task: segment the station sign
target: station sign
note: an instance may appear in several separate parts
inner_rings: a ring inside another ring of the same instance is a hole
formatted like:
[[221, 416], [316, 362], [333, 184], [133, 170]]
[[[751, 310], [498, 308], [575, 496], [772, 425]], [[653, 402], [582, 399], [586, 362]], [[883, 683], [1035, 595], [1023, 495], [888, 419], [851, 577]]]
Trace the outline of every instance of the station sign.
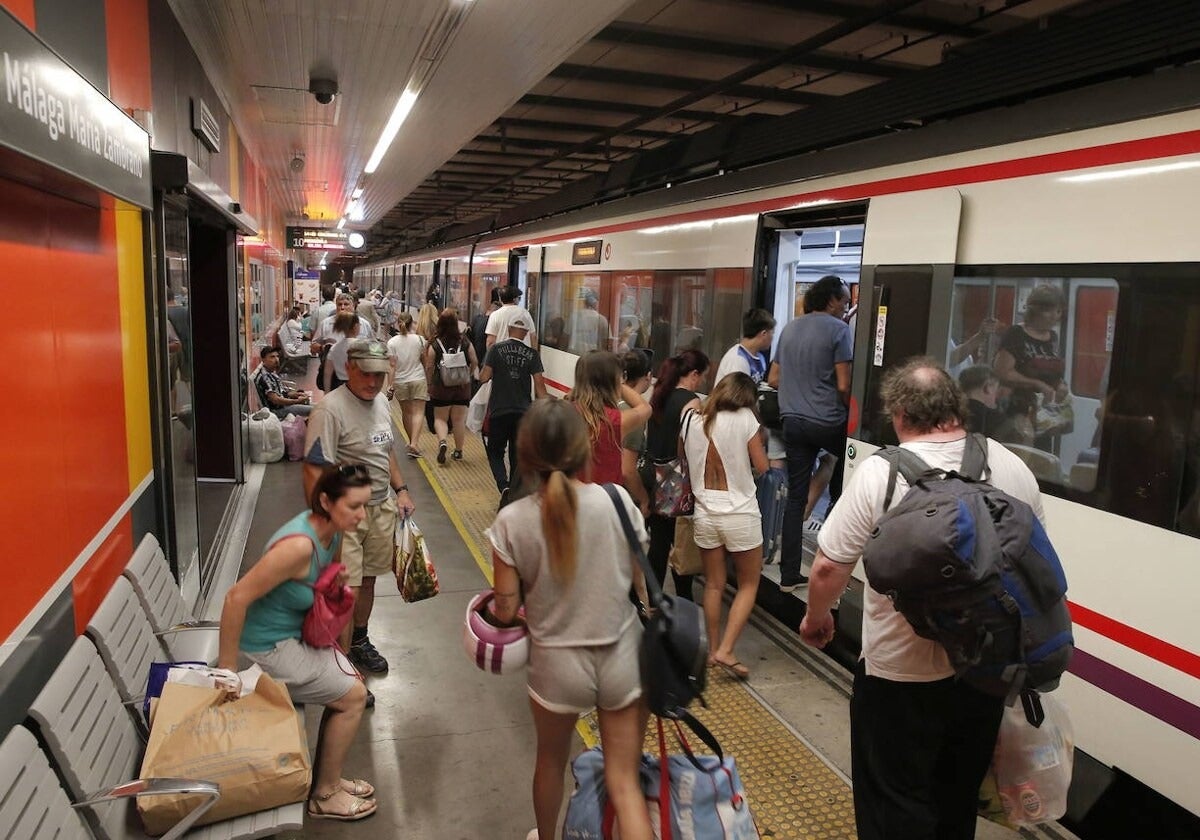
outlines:
[[602, 240], [591, 240], [573, 243], [572, 254], [572, 265], [593, 265], [601, 263], [601, 253]]
[[65, 172], [109, 194], [146, 208], [152, 206], [149, 136], [144, 129], [20, 23], [9, 11], [0, 7], [0, 145]]
[[313, 228], [293, 226], [286, 226], [286, 247], [290, 249], [329, 250], [360, 250], [365, 244], [364, 236], [356, 231], [346, 231], [333, 228]]

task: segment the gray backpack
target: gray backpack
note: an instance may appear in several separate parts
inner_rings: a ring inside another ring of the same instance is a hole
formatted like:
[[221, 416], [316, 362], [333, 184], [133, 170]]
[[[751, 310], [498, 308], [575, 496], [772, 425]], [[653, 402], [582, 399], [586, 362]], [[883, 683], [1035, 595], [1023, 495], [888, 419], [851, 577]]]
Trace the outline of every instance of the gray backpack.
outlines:
[[[934, 470], [912, 451], [890, 446], [876, 453], [891, 465], [883, 512], [862, 554], [869, 585], [890, 598], [918, 635], [941, 642], [958, 677], [980, 690], [1013, 703], [1020, 692], [1029, 689], [1047, 691], [1056, 687], [1073, 651], [1072, 625], [1065, 598], [1067, 586], [1062, 566], [1041, 524], [1028, 505], [982, 480], [988, 474], [986, 437], [975, 434], [968, 436], [962, 465], [958, 471]], [[891, 506], [897, 474], [903, 475], [911, 488], [898, 504]]]

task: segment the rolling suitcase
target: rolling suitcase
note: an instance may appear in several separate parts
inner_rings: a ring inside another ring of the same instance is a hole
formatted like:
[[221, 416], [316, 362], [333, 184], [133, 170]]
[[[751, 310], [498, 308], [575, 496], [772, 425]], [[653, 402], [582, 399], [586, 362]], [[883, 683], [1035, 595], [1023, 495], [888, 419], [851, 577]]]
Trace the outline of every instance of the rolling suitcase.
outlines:
[[771, 468], [756, 479], [757, 497], [762, 519], [763, 535], [763, 563], [771, 563], [780, 546], [782, 534], [784, 516], [787, 504], [788, 490], [788, 482], [786, 470], [779, 468]]

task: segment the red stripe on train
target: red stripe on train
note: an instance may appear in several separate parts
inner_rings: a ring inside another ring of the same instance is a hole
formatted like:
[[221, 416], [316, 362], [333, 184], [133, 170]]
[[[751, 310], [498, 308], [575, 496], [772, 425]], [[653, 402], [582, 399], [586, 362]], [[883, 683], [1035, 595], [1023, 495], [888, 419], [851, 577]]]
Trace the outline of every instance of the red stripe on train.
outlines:
[[1193, 677], [1200, 678], [1200, 656], [1075, 603], [1069, 602], [1072, 621], [1077, 624]]

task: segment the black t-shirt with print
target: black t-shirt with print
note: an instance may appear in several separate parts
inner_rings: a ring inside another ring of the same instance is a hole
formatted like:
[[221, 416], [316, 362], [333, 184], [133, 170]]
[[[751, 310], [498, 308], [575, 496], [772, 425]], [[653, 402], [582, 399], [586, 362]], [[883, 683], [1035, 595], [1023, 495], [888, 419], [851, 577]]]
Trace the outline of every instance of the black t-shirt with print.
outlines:
[[483, 365], [492, 368], [492, 388], [488, 406], [488, 414], [494, 417], [509, 414], [521, 414], [531, 405], [531, 378], [533, 374], [544, 372], [540, 354], [517, 339], [507, 339], [493, 345], [487, 352]]
[[1009, 352], [1014, 358], [1016, 372], [1024, 376], [1041, 381], [1054, 388], [1065, 378], [1065, 361], [1058, 353], [1058, 334], [1052, 331], [1049, 340], [1039, 340], [1029, 335], [1020, 325], [1009, 328], [1002, 337], [1001, 348]]

